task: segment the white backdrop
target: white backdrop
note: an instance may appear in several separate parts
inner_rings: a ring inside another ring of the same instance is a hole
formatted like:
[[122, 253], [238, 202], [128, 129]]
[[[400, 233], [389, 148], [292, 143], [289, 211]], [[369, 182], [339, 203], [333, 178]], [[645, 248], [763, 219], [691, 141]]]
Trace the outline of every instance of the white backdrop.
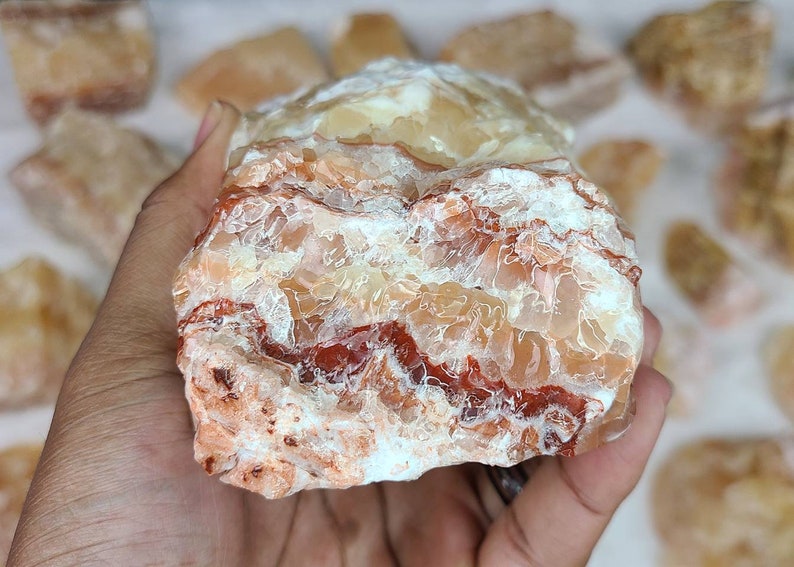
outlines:
[[[713, 209], [710, 181], [723, 153], [721, 144], [690, 131], [676, 115], [658, 104], [634, 81], [617, 104], [581, 125], [577, 135], [578, 150], [607, 137], [641, 137], [652, 141], [665, 150], [669, 161], [642, 201], [635, 225], [643, 268], [642, 289], [648, 306], [691, 321], [694, 314], [666, 281], [660, 262], [661, 237], [666, 223], [679, 218], [698, 218], [710, 232], [721, 235], [732, 252], [754, 274], [768, 298], [762, 309], [739, 326], [711, 332], [717, 362], [694, 416], [669, 419], [645, 477], [633, 495], [622, 506], [588, 564], [592, 567], [635, 567], [655, 564], [660, 549], [649, 520], [649, 488], [655, 467], [680, 443], [706, 435], [778, 434], [792, 429], [769, 397], [758, 351], [769, 328], [777, 322], [794, 322], [794, 276], [766, 262], [738, 240], [720, 231]], [[204, 55], [243, 36], [256, 34], [289, 24], [300, 26], [324, 51], [331, 25], [347, 12], [384, 10], [396, 15], [423, 56], [431, 59], [454, 32], [469, 24], [528, 10], [551, 6], [620, 46], [648, 18], [661, 11], [691, 9], [701, 3], [688, 1], [572, 0], [540, 3], [514, 0], [471, 2], [445, 0], [356, 0], [230, 1], [226, 2], [155, 0], [150, 2], [159, 39], [159, 84], [148, 107], [120, 118], [184, 153], [188, 150], [199, 119], [186, 111], [170, 94], [175, 79]], [[12, 166], [38, 146], [38, 133], [23, 113], [6, 54], [0, 54], [0, 266], [6, 266], [30, 254], [43, 255], [68, 272], [82, 278], [101, 294], [109, 277], [80, 250], [43, 231], [33, 222], [5, 175]], [[768, 0], [775, 11], [778, 29], [769, 97], [794, 84], [794, 0]], [[51, 407], [0, 415], [0, 448], [20, 440], [44, 439], [51, 415]]]

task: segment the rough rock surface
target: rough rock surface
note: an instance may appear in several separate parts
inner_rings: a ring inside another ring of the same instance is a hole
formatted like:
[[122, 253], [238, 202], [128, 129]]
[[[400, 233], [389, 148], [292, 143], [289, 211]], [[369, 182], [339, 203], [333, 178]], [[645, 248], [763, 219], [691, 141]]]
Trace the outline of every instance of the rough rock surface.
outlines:
[[180, 336], [179, 360], [196, 426], [196, 459], [225, 481], [277, 498], [305, 488], [343, 487], [376, 481], [413, 479], [430, 468], [470, 461], [508, 466], [538, 454], [571, 455], [601, 443], [626, 429], [626, 400], [642, 346], [642, 317], [637, 285], [639, 276], [633, 238], [601, 192], [574, 171], [568, 159], [566, 134], [515, 87], [495, 83], [452, 66], [387, 61], [371, 65], [362, 72], [247, 117], [233, 139], [227, 180], [208, 225], [179, 269], [174, 289]]
[[794, 438], [777, 439], [709, 440], [695, 442], [677, 450], [658, 471], [654, 489], [654, 518], [656, 527], [666, 545], [663, 565], [671, 567], [711, 567], [720, 566], [743, 567], [782, 567], [791, 565], [794, 558]]
[[772, 42], [775, 22], [772, 10], [762, 2], [738, 0], [718, 0], [691, 12], [673, 13], [656, 16], [643, 26], [630, 41], [629, 50], [640, 73], [649, 87], [663, 98], [676, 104], [684, 113], [689, 122], [701, 129], [711, 132], [732, 128], [756, 103], [764, 91], [771, 59]]

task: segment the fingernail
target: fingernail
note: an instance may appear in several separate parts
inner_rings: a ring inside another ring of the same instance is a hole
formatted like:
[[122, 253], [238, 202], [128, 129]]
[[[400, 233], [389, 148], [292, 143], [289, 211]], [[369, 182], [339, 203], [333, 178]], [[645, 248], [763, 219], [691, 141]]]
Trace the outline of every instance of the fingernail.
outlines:
[[210, 104], [204, 116], [197, 132], [193, 146], [194, 151], [204, 142], [219, 123], [223, 113], [223, 106], [217, 99]]

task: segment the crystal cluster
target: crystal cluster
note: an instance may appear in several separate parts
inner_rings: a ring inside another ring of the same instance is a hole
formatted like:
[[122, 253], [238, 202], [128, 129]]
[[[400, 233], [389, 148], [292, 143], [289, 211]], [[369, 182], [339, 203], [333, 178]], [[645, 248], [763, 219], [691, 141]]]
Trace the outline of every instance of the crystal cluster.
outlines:
[[746, 238], [761, 250], [765, 251], [789, 268], [794, 268], [794, 96], [768, 104], [752, 114], [733, 137], [727, 159], [717, 178], [716, 189], [723, 222], [727, 228]]
[[664, 155], [655, 145], [643, 140], [605, 140], [589, 147], [579, 158], [578, 162], [585, 176], [596, 184], [612, 198], [619, 212], [627, 219], [634, 215], [638, 198], [645, 189], [653, 183], [664, 160]]
[[572, 455], [602, 442], [625, 429], [626, 400], [642, 346], [642, 316], [637, 285], [640, 274], [633, 239], [604, 195], [570, 166], [566, 133], [517, 89], [450, 66], [386, 61], [247, 117], [234, 137], [227, 178], [208, 225], [178, 271], [174, 291], [180, 337], [179, 360], [196, 425], [195, 458], [224, 481], [277, 498], [305, 488], [351, 486], [382, 480], [411, 480], [430, 468], [472, 461], [508, 466], [538, 454]]
[[31, 481], [42, 450], [42, 445], [18, 445], [0, 451], [0, 559], [5, 560], [10, 550], [16, 528]]
[[682, 295], [688, 299], [694, 308], [708, 324], [717, 326], [730, 325], [740, 320], [758, 307], [762, 298], [759, 288], [749, 276], [739, 266], [727, 250], [695, 223], [687, 221], [679, 221], [670, 226], [666, 234], [664, 255], [667, 273]]
[[393, 57], [401, 59], [415, 59], [415, 52], [406, 39], [396, 19], [388, 14], [356, 14], [346, 19], [338, 29], [333, 33], [330, 55], [332, 67], [336, 76], [343, 76], [357, 71], [370, 62], [386, 57]]
[[328, 74], [322, 61], [305, 35], [295, 27], [285, 27], [266, 35], [245, 39], [211, 54], [181, 77], [176, 86], [176, 93], [189, 109], [202, 114], [211, 102], [217, 99], [228, 101], [243, 110], [253, 109], [258, 103], [276, 96], [290, 93], [298, 88], [315, 85], [327, 79]]
[[769, 378], [773, 396], [779, 406], [794, 423], [794, 325], [785, 325], [775, 329], [767, 339], [763, 354]]
[[69, 108], [48, 124], [41, 149], [18, 164], [10, 173], [10, 180], [17, 188], [33, 214], [58, 234], [83, 246], [106, 266], [115, 266], [145, 197], [178, 166], [178, 159], [147, 136], [121, 127], [110, 118], [99, 114]]
[[790, 565], [794, 554], [794, 438], [778, 439], [712, 440], [699, 441], [683, 447], [670, 457], [657, 474], [653, 499], [655, 525], [665, 544], [664, 566], [711, 567], [717, 566], [748, 567], [768, 566], [781, 567]]
[[142, 0], [116, 0], [99, 2], [82, 0], [6, 0], [0, 4], [0, 23], [17, 82], [29, 113], [37, 122], [44, 123], [65, 107], [74, 106], [105, 112], [118, 112], [139, 106], [145, 102], [154, 83], [155, 71], [155, 45], [145, 4]]
[[17, 408], [27, 404], [54, 401], [71, 360], [92, 323], [97, 305], [96, 299], [82, 284], [65, 276], [44, 260], [29, 258], [14, 266], [0, 272], [0, 309], [4, 315], [0, 322], [0, 408]]
[[640, 73], [649, 87], [662, 97], [675, 103], [681, 108], [691, 123], [707, 131], [719, 130], [733, 126], [741, 116], [755, 105], [764, 91], [770, 62], [774, 25], [774, 17], [771, 10], [761, 2], [738, 0], [719, 0], [692, 12], [664, 14], [653, 18], [640, 29], [630, 42], [629, 50]]
[[457, 63], [465, 68], [483, 71], [511, 79], [521, 86], [540, 104], [556, 115], [572, 121], [579, 120], [616, 101], [623, 84], [630, 74], [630, 66], [624, 57], [609, 44], [578, 29], [571, 21], [552, 11], [547, 10], [521, 14], [504, 19], [475, 25], [458, 33], [441, 50], [439, 60]]

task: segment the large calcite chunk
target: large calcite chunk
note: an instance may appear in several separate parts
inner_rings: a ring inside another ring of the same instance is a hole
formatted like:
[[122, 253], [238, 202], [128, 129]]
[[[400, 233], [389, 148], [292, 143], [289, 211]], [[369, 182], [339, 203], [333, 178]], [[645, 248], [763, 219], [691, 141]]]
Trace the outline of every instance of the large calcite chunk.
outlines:
[[29, 257], [16, 265], [0, 272], [0, 310], [4, 314], [0, 321], [0, 409], [11, 409], [34, 403], [52, 402], [56, 397], [68, 367], [93, 320], [98, 300], [80, 283], [64, 275], [44, 260]]
[[211, 54], [182, 76], [175, 87], [176, 93], [186, 106], [197, 113], [203, 113], [211, 102], [217, 99], [225, 100], [244, 110], [253, 109], [259, 103], [276, 96], [290, 93], [299, 88], [315, 85], [327, 79], [328, 74], [322, 61], [309, 41], [301, 31], [293, 27], [285, 27], [265, 35], [245, 39]]
[[751, 115], [733, 137], [727, 158], [717, 178], [716, 189], [722, 220], [726, 227], [747, 239], [760, 249], [794, 270], [794, 95], [765, 106]]
[[790, 437], [779, 439], [704, 440], [685, 446], [672, 455], [657, 473], [653, 501], [655, 525], [665, 544], [664, 566], [673, 567], [757, 567], [761, 566], [780, 567], [791, 565], [794, 557], [794, 440]]
[[400, 59], [415, 59], [415, 52], [406, 39], [396, 19], [391, 15], [384, 13], [363, 13], [350, 16], [334, 31], [331, 44], [330, 57], [335, 76], [343, 76], [359, 70], [368, 63], [386, 57], [394, 57]]
[[777, 327], [767, 339], [762, 353], [766, 367], [773, 397], [785, 414], [794, 422], [794, 324]]
[[571, 21], [552, 11], [547, 10], [515, 15], [505, 19], [475, 25], [460, 32], [447, 42], [440, 52], [439, 60], [457, 63], [466, 68], [484, 71], [508, 78], [518, 83], [540, 104], [558, 116], [573, 121], [579, 120], [611, 104], [617, 99], [623, 84], [630, 74], [630, 66], [624, 57], [609, 44], [578, 29]]
[[15, 445], [0, 451], [0, 560], [4, 566], [5, 560], [10, 550], [16, 528], [22, 511], [24, 502], [42, 450], [42, 446], [38, 444]]
[[722, 245], [694, 222], [686, 221], [678, 221], [670, 226], [665, 237], [664, 256], [667, 274], [683, 296], [687, 298], [694, 308], [708, 324], [717, 326], [730, 325], [740, 320], [758, 307], [762, 298], [759, 288]]
[[47, 125], [41, 149], [18, 164], [10, 173], [10, 179], [17, 188], [34, 216], [57, 233], [83, 246], [105, 265], [115, 266], [145, 197], [178, 166], [178, 160], [149, 137], [135, 131], [123, 128], [106, 116], [69, 108]]
[[0, 4], [0, 24], [19, 88], [29, 113], [37, 122], [44, 123], [66, 106], [75, 106], [105, 112], [117, 112], [137, 107], [145, 102], [154, 83], [155, 71], [155, 48], [145, 4], [142, 0], [113, 0], [100, 2], [84, 0], [6, 0]]
[[640, 73], [650, 88], [664, 98], [678, 105], [692, 124], [709, 132], [734, 126], [744, 113], [753, 107], [764, 91], [770, 62], [774, 25], [773, 12], [761, 2], [740, 0], [720, 0], [691, 12], [659, 15], [647, 22], [630, 41], [629, 50]]
[[178, 357], [196, 424], [196, 458], [225, 481], [277, 498], [305, 488], [350, 486], [382, 480], [411, 480], [430, 468], [471, 461], [509, 466], [537, 454], [574, 455], [625, 429], [626, 400], [643, 341], [634, 240], [601, 192], [571, 168], [564, 131], [512, 86], [497, 84], [454, 66], [391, 62], [375, 63], [359, 73], [247, 118], [235, 136], [226, 182], [208, 226], [178, 270], [174, 290], [181, 339]]

